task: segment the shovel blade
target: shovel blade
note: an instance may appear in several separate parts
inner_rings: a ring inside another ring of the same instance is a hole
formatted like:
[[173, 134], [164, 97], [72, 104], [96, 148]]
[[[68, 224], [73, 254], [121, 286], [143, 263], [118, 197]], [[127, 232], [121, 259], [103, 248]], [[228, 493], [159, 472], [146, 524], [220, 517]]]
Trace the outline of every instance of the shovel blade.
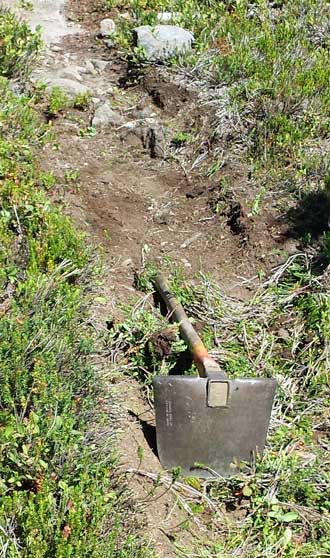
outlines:
[[276, 381], [271, 379], [241, 379], [229, 380], [229, 398], [227, 407], [208, 407], [207, 402], [207, 379], [198, 377], [182, 376], [155, 376], [154, 382], [157, 446], [160, 461], [164, 468], [169, 469], [180, 466], [182, 475], [209, 478], [217, 475], [226, 476], [237, 474], [243, 461], [251, 463], [257, 453], [262, 454], [266, 439], [276, 385]]

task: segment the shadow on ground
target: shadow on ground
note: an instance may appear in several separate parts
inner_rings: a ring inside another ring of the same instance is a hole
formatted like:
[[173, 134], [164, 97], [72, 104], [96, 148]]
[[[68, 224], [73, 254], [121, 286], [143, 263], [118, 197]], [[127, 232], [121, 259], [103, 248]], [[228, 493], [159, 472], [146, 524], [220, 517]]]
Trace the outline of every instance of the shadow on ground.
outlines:
[[286, 217], [289, 224], [289, 228], [287, 232], [287, 237], [302, 238], [308, 236], [313, 240], [317, 239], [325, 232], [330, 231], [330, 194], [323, 191], [318, 191], [305, 194], [296, 207], [289, 210]]

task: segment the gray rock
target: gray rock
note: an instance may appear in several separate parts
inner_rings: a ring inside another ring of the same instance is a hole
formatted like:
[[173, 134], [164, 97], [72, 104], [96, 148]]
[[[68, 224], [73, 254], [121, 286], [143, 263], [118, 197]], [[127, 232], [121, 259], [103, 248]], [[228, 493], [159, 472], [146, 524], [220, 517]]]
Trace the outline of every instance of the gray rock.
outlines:
[[113, 110], [107, 102], [97, 106], [92, 121], [92, 126], [96, 127], [119, 126], [123, 124], [123, 117]]
[[115, 23], [112, 19], [108, 18], [104, 19], [100, 22], [100, 35], [103, 37], [107, 37], [115, 33], [116, 29], [116, 27]]
[[192, 44], [194, 40], [194, 36], [191, 32], [174, 25], [157, 25], [153, 28], [149, 26], [142, 26], [134, 29], [137, 46], [143, 47], [147, 60], [163, 60], [175, 54], [183, 53], [191, 49]]
[[92, 61], [88, 60], [86, 63], [86, 69], [87, 73], [94, 75], [98, 75], [96, 74], [98, 73], [93, 64]]
[[130, 114], [135, 118], [139, 120], [143, 120], [147, 118], [149, 118], [155, 116], [155, 115], [154, 111], [150, 108], [148, 107], [146, 107], [142, 109], [134, 109]]
[[112, 39], [108, 39], [104, 41], [105, 45], [110, 49], [111, 49], [115, 47], [115, 43]]
[[144, 148], [148, 150], [150, 153], [151, 158], [164, 158], [165, 154], [165, 132], [163, 127], [158, 123], [156, 122], [152, 124], [139, 125], [133, 130], [135, 135], [141, 139]]
[[75, 81], [82, 81], [81, 75], [79, 73], [75, 68], [71, 68], [69, 67], [62, 70], [59, 75], [60, 78], [66, 78]]
[[104, 71], [107, 67], [111, 65], [111, 64], [109, 61], [100, 59], [93, 59], [90, 61], [96, 69], [100, 71]]
[[49, 93], [54, 87], [58, 87], [68, 95], [68, 97], [73, 98], [81, 94], [87, 94], [90, 90], [86, 86], [78, 82], [71, 79], [63, 78], [46, 78], [45, 81], [47, 85], [46, 90]]

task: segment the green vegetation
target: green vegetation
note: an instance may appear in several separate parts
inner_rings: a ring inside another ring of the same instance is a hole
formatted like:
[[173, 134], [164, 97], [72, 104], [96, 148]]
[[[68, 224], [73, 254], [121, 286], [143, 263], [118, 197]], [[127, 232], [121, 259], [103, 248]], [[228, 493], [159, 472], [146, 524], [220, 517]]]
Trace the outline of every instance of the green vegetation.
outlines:
[[53, 87], [48, 97], [47, 115], [51, 118], [56, 117], [70, 108], [75, 108], [79, 110], [86, 110], [90, 103], [91, 94], [85, 93], [76, 95], [74, 99], [71, 99], [61, 88], [56, 86], [57, 87]]
[[0, 75], [9, 78], [26, 77], [31, 67], [33, 60], [41, 47], [40, 30], [33, 33], [26, 23], [20, 22], [10, 10], [0, 7]]
[[[47, 198], [46, 191], [55, 183], [52, 174], [39, 171], [33, 155], [48, 137], [48, 128], [40, 121], [34, 106], [34, 97], [13, 95], [6, 79], [1, 78], [0, 85], [0, 320], [0, 384], [0, 539], [2, 555], [8, 558], [22, 557], [27, 558], [105, 557], [138, 558], [147, 554], [125, 520], [126, 506], [125, 489], [116, 481], [116, 489], [113, 479], [114, 468], [113, 427], [106, 409], [113, 407], [111, 398], [90, 360], [97, 349], [97, 339], [88, 324], [88, 312], [92, 299], [94, 269], [96, 264], [92, 262], [84, 237], [75, 231], [61, 209], [53, 206]], [[21, 37], [19, 51], [24, 57], [34, 43], [31, 34], [6, 11], [6, 35]], [[17, 55], [3, 54], [0, 45], [2, 75], [20, 74], [20, 64], [12, 64]]]

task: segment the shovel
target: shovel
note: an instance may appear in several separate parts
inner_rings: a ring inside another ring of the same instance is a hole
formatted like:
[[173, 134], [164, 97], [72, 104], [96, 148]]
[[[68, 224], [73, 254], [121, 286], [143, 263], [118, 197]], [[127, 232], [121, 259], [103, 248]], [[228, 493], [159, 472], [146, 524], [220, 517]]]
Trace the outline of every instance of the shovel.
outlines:
[[155, 376], [153, 381], [155, 404], [157, 445], [160, 462], [165, 469], [180, 467], [183, 475], [203, 478], [234, 475], [241, 471], [245, 464], [253, 464], [257, 454], [261, 455], [265, 444], [276, 385], [276, 380], [255, 378], [229, 379], [216, 362], [208, 353], [203, 343], [190, 322], [182, 306], [170, 291], [164, 277], [159, 275], [155, 281], [155, 288], [161, 296], [172, 319], [179, 323], [180, 332], [189, 348], [200, 376]]

